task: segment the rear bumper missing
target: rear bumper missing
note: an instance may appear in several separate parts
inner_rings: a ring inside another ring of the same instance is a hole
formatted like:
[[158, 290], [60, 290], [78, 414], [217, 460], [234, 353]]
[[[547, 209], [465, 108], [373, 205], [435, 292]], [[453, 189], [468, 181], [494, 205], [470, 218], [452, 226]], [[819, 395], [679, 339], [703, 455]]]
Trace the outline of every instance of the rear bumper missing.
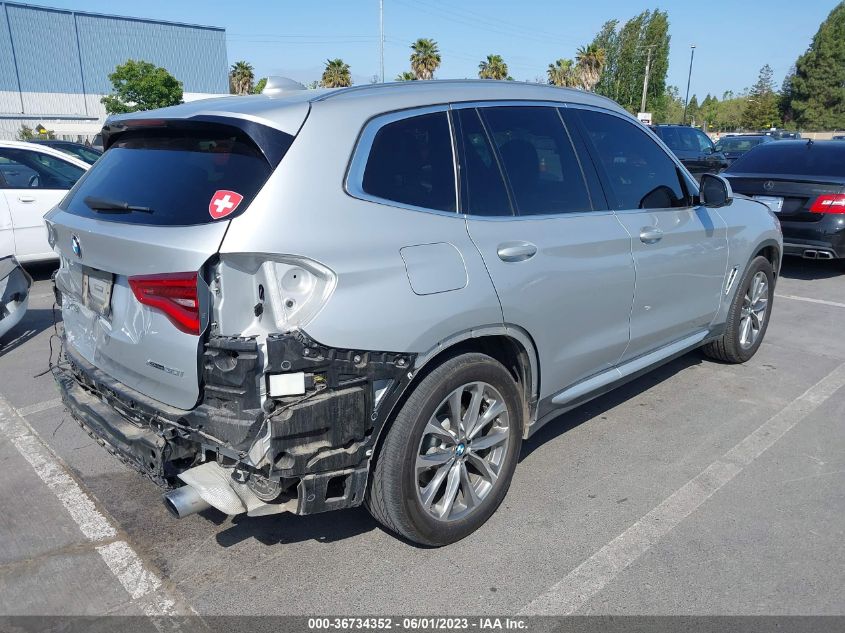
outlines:
[[[413, 356], [326, 348], [299, 332], [268, 338], [265, 365], [254, 339], [214, 337], [205, 348], [203, 401], [190, 412], [165, 406], [114, 380], [66, 348], [64, 363], [53, 370], [63, 401], [75, 420], [107, 450], [163, 487], [172, 488], [189, 479], [191, 470], [215, 462], [231, 479], [230, 484], [236, 492], [253, 483], [268, 484], [280, 491], [277, 510], [308, 514], [360, 505], [364, 499], [370, 460], [377, 437], [389, 413], [410, 379], [407, 371]], [[305, 372], [310, 386], [306, 395], [261, 400], [261, 389], [268, 373]], [[243, 504], [250, 514], [268, 514], [266, 507], [254, 512], [247, 503]]]

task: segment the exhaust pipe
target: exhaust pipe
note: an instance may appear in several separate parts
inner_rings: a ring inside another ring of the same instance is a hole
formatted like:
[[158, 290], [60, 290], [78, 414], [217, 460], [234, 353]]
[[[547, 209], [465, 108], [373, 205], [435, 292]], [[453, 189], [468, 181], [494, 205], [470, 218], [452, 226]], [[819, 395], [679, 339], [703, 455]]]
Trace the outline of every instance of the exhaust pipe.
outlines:
[[821, 250], [817, 252], [817, 258], [820, 259], [824, 259], [829, 260], [834, 258], [832, 252], [826, 251], [821, 251]]
[[199, 494], [196, 489], [186, 484], [163, 495], [163, 502], [170, 513], [175, 517], [180, 519], [195, 513], [200, 512], [211, 507]]
[[816, 259], [818, 255], [818, 251], [810, 249], [808, 249], [803, 251], [803, 258], [808, 259]]

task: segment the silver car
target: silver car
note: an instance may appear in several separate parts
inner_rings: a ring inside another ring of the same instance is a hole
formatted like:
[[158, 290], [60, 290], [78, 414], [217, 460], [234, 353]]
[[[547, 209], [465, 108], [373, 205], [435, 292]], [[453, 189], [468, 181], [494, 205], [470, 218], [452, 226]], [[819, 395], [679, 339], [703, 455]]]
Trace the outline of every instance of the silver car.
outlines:
[[179, 517], [213, 506], [228, 515], [309, 514], [365, 504], [376, 519], [395, 533], [420, 544], [443, 545], [465, 537], [484, 523], [504, 499], [524, 441], [547, 421], [695, 347], [724, 362], [745, 362], [755, 354], [766, 332], [783, 245], [777, 221], [765, 205], [733, 195], [725, 179], [707, 174], [700, 185], [655, 136], [615, 103], [590, 93], [513, 82], [428, 81], [216, 99], [112, 118], [102, 132], [107, 152], [47, 218], [50, 242], [62, 258], [56, 281], [62, 304], [65, 361], [54, 370], [65, 404], [77, 421], [112, 452], [168, 490], [164, 502]]

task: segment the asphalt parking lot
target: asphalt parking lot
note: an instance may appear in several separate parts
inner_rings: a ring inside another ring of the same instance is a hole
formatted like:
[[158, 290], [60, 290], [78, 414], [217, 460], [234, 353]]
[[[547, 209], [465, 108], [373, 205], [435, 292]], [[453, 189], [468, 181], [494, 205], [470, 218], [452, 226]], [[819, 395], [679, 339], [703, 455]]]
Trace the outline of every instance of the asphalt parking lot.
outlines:
[[49, 267], [36, 267], [29, 313], [0, 348], [0, 614], [298, 614], [704, 614], [845, 614], [845, 271], [836, 263], [787, 260], [777, 288], [771, 325], [761, 351], [745, 366], [722, 365], [694, 352], [560, 418], [526, 443], [507, 499], [489, 523], [461, 543], [439, 549], [416, 548], [383, 531], [363, 508], [307, 517], [228, 518], [212, 510], [177, 521], [166, 512], [155, 485], [124, 467], [83, 432], [63, 410], [49, 374], [33, 377], [47, 369], [53, 322]]

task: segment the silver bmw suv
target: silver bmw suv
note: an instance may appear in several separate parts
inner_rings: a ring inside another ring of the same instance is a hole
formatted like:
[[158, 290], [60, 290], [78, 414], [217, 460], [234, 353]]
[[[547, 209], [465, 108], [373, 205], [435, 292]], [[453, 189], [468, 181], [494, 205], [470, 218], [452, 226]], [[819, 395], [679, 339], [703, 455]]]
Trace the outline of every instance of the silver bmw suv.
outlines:
[[615, 103], [590, 93], [513, 82], [428, 81], [208, 100], [112, 118], [102, 130], [106, 153], [46, 218], [50, 243], [62, 258], [55, 282], [63, 317], [63, 358], [53, 371], [66, 406], [78, 422], [108, 450], [164, 487], [166, 505], [179, 517], [213, 507], [229, 515], [310, 514], [365, 504], [385, 527], [414, 542], [441, 546], [465, 537], [484, 523], [502, 502], [515, 470], [522, 441], [551, 419], [695, 347], [724, 362], [745, 362], [755, 354], [766, 332], [782, 250], [778, 221], [762, 203], [733, 195], [725, 179], [707, 174], [699, 185], [658, 138]]

